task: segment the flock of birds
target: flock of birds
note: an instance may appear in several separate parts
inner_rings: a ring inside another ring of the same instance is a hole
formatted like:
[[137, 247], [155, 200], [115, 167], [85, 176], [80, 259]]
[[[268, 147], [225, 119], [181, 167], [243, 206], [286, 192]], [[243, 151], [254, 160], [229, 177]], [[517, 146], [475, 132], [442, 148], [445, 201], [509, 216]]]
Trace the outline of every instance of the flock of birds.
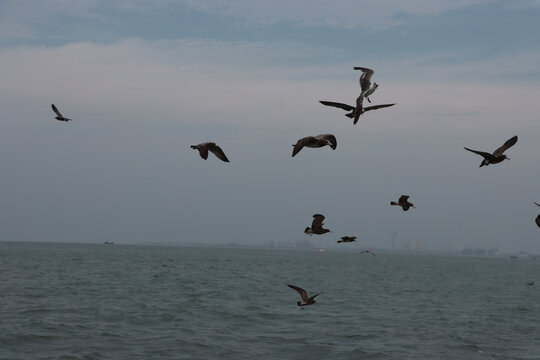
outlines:
[[[360, 95], [356, 98], [356, 106], [330, 101], [319, 101], [323, 105], [342, 109], [348, 112], [345, 116], [349, 118], [353, 119], [353, 125], [357, 124], [360, 116], [365, 112], [389, 107], [396, 105], [395, 103], [374, 105], [364, 107], [364, 98], [371, 104], [369, 96], [372, 95], [379, 86], [377, 82], [371, 83], [371, 78], [374, 73], [374, 70], [364, 67], [355, 67], [352, 69], [362, 71], [359, 81], [361, 89]], [[319, 134], [321, 135], [303, 137], [296, 142], [293, 146], [292, 157], [296, 156], [304, 147], [311, 148], [320, 148], [328, 145], [334, 151], [337, 147], [337, 142], [336, 137], [332, 134]], [[508, 140], [500, 147], [492, 153], [474, 150], [464, 147], [467, 150], [483, 157], [480, 167], [499, 163], [509, 158], [503, 153], [517, 143], [518, 137], [514, 136]], [[209, 152], [213, 154], [219, 159], [225, 162], [230, 162], [221, 147], [213, 142], [204, 142], [197, 145], [191, 145], [191, 148], [198, 151], [202, 159], [207, 160]], [[331, 231], [323, 227], [323, 223], [325, 216], [321, 214], [314, 214], [311, 226], [305, 228], [304, 232], [310, 236], [314, 234], [321, 235]], [[307, 291], [297, 286], [288, 284], [288, 287], [298, 292], [302, 300], [297, 302], [298, 306], [303, 306], [315, 304], [315, 299], [319, 294], [309, 297]], [[408, 211], [410, 207], [415, 208], [414, 204], [408, 201], [409, 195], [401, 195], [397, 202], [391, 200], [390, 205], [401, 207], [403, 211]], [[56, 115], [55, 119], [59, 121], [68, 122], [73, 120], [63, 116], [53, 103], [52, 108]], [[356, 242], [356, 236], [343, 236], [336, 243], [345, 243]], [[540, 214], [535, 218], [535, 222], [540, 228]], [[377, 256], [369, 250], [364, 250], [359, 253], [366, 253]], [[540, 204], [534, 203], [540, 207]]]

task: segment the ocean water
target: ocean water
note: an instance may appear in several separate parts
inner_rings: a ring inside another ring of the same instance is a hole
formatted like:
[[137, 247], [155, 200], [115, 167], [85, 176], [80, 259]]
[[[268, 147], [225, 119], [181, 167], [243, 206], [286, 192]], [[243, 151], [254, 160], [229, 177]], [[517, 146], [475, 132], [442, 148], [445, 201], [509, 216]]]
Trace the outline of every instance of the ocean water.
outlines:
[[[376, 257], [356, 252], [325, 252], [209, 247], [178, 247], [21, 243], [4, 243], [0, 244], [0, 359], [350, 359], [540, 359], [540, 260], [422, 255], [380, 254]], [[311, 293], [320, 293], [317, 304], [301, 309], [296, 304], [300, 296], [286, 284], [301, 286]], [[536, 284], [530, 287], [526, 282], [535, 280]]]

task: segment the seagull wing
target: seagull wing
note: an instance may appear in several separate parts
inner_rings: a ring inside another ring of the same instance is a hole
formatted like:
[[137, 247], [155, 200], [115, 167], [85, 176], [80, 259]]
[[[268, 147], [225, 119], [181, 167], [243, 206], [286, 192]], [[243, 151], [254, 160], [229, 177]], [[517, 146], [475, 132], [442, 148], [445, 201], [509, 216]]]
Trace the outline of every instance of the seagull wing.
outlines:
[[298, 140], [296, 144], [294, 146], [292, 156], [293, 157], [305, 146], [312, 141], [316, 140], [313, 138], [315, 137], [309, 136]]
[[408, 195], [401, 195], [401, 196], [398, 201], [398, 203], [402, 203], [407, 202], [407, 201], [409, 197]]
[[292, 285], [289, 284], [288, 287], [293, 289], [297, 291], [300, 295], [303, 301], [307, 301], [308, 300], [308, 296], [306, 291], [303, 289], [299, 287]]
[[325, 218], [325, 216], [320, 214], [316, 214], [312, 216], [314, 218], [312, 222], [312, 229], [317, 228], [321, 228], [324, 220]]
[[372, 76], [374, 72], [372, 69], [361, 67], [354, 67], [354, 70], [360, 70], [364, 73], [360, 76], [360, 79], [359, 79], [362, 92], [366, 91], [370, 88], [371, 82], [371, 76]]
[[226, 156], [223, 151], [219, 146], [215, 145], [211, 146], [210, 146], [208, 150], [209, 150], [217, 157], [221, 160], [225, 162], [229, 162], [228, 158]]
[[492, 160], [495, 159], [494, 155], [490, 154], [490, 153], [473, 150], [465, 147], [463, 148], [469, 151], [477, 154], [480, 155], [486, 159]]
[[540, 215], [538, 215], [535, 220], [535, 222], [539, 228], [540, 226]]
[[540, 206], [540, 204], [539, 204], [535, 202], [534, 203], [538, 206]]
[[326, 101], [320, 101], [320, 103], [324, 105], [329, 106], [340, 108], [347, 111], [353, 111], [356, 109], [353, 106], [341, 103]]
[[515, 136], [505, 142], [504, 144], [493, 153], [493, 156], [498, 157], [502, 155], [507, 149], [511, 147], [517, 143], [518, 138], [519, 137]]
[[57, 114], [58, 117], [63, 118], [63, 116], [62, 115], [54, 104], [51, 105], [53, 111]]
[[364, 112], [372, 110], [377, 110], [375, 109], [390, 107], [396, 104], [394, 103], [392, 104], [382, 104], [378, 105], [370, 106], [364, 108]]

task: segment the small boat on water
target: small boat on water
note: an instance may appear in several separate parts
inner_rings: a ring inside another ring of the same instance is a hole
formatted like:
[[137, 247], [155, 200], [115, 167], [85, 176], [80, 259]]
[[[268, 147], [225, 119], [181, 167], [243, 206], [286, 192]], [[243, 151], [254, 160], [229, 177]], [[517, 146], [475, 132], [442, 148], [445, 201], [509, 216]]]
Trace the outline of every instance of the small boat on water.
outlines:
[[105, 241], [104, 244], [107, 245], [111, 245], [115, 243], [112, 241]]
[[315, 251], [319, 252], [323, 252], [327, 250], [323, 248], [322, 248], [316, 248]]

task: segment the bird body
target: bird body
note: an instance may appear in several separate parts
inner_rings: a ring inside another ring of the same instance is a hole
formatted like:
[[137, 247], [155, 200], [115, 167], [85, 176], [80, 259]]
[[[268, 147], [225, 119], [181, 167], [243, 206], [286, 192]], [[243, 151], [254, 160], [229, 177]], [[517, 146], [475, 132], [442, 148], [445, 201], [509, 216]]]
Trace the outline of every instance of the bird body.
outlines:
[[337, 243], [355, 242], [356, 242], [356, 236], [343, 236], [342, 238], [341, 236], [341, 240], [338, 240]]
[[509, 160], [511, 159], [502, 153], [517, 143], [518, 137], [514, 136], [505, 142], [502, 146], [495, 150], [492, 154], [485, 152], [473, 150], [466, 147], [464, 149], [477, 154], [484, 158], [479, 167], [486, 166], [490, 164], [496, 164], [501, 162], [506, 159]]
[[408, 200], [409, 196], [407, 195], [401, 195], [401, 196], [398, 200], [398, 202], [391, 201], [390, 205], [401, 206], [404, 212], [405, 211], [409, 211], [407, 210], [411, 207], [415, 208], [414, 204], [410, 203]]
[[311, 235], [315, 234], [319, 235], [324, 234], [331, 231], [328, 229], [324, 229], [323, 226], [323, 222], [325, 218], [325, 216], [321, 214], [316, 214], [314, 215], [313, 216], [314, 220], [313, 218], [311, 229], [310, 227], [306, 227], [304, 231], [307, 234]]
[[301, 150], [305, 147], [314, 148], [318, 148], [329, 145], [334, 151], [337, 146], [337, 141], [334, 135], [330, 134], [321, 134], [316, 136], [310, 136], [299, 139], [296, 144], [292, 145], [294, 146], [292, 156], [293, 157]]
[[52, 110], [55, 112], [57, 116], [54, 118], [57, 120], [66, 122], [71, 121], [72, 121], [72, 119], [64, 117], [59, 111], [55, 105], [53, 104], [51, 104]]
[[292, 285], [289, 284], [288, 287], [297, 291], [300, 295], [302, 299], [302, 301], [298, 301], [297, 304], [299, 306], [303, 306], [315, 304], [317, 302], [313, 299], [321, 294], [317, 294], [313, 296], [309, 297], [308, 296], [307, 292], [303, 289], [299, 287]]
[[198, 150], [201, 157], [205, 160], [207, 160], [209, 151], [213, 153], [216, 157], [225, 162], [229, 162], [228, 158], [226, 156], [221, 148], [213, 142], [206, 142], [196, 145], [191, 145], [191, 148], [194, 149]]
[[[351, 112], [344, 115], [348, 117], [354, 119], [353, 124], [356, 124], [361, 114], [368, 111], [389, 107], [395, 105], [395, 103], [389, 104], [383, 104], [370, 106], [366, 107], [358, 106], [358, 98], [357, 101], [357, 107], [341, 103], [328, 101], [320, 101], [320, 103], [324, 105], [329, 106], [340, 108], [346, 111], [350, 111]], [[358, 112], [357, 109], [361, 109]]]

